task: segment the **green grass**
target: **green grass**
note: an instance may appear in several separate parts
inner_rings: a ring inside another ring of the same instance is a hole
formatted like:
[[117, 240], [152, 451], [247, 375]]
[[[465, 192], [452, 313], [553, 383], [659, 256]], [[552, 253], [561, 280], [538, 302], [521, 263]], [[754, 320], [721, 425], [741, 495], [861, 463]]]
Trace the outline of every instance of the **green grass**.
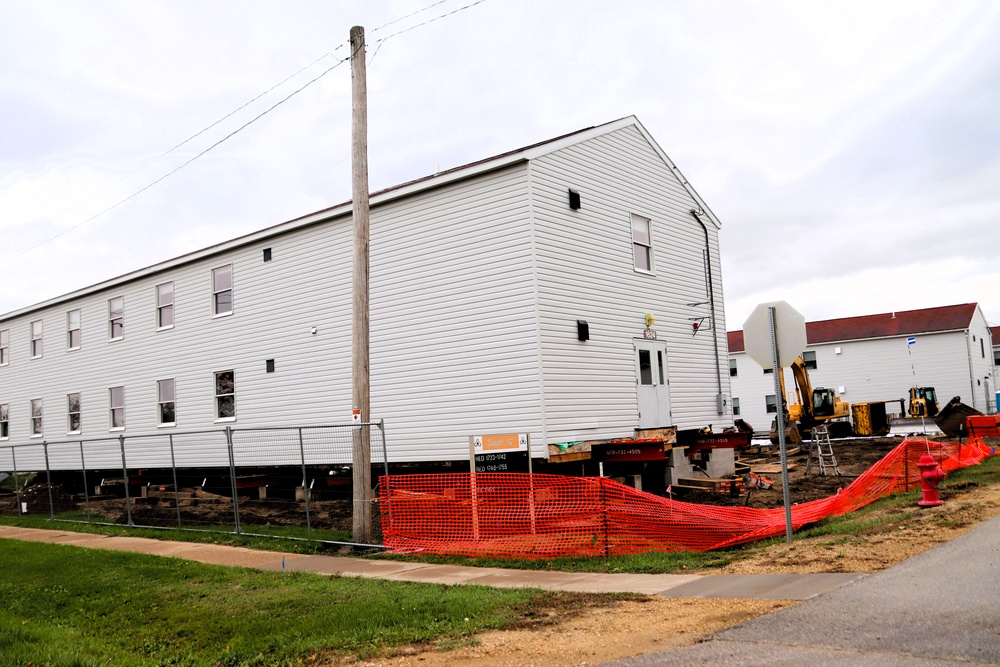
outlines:
[[309, 656], [375, 655], [387, 647], [438, 639], [459, 640], [485, 628], [504, 627], [548, 605], [575, 603], [585, 596], [543, 593], [533, 590], [418, 584], [296, 573], [274, 573], [199, 564], [178, 559], [0, 539], [3, 566], [0, 570], [0, 665], [266, 665], [309, 664]]

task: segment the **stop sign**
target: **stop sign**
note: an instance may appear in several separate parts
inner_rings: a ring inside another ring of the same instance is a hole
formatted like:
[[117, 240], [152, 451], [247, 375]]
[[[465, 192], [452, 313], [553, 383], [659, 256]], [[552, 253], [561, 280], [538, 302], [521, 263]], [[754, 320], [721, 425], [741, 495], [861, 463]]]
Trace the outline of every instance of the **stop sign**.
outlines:
[[759, 304], [748, 317], [743, 326], [745, 352], [765, 370], [773, 368], [772, 343], [769, 310], [774, 307], [775, 335], [780, 367], [788, 367], [805, 349], [807, 342], [804, 316], [784, 301]]

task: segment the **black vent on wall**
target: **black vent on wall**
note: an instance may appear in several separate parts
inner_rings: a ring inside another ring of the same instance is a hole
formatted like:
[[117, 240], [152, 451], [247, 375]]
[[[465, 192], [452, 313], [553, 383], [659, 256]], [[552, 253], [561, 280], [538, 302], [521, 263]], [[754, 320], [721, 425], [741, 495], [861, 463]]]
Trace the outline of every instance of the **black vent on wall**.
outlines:
[[267, 373], [271, 373], [275, 372], [275, 359], [268, 359], [265, 361], [266, 371]]
[[579, 192], [569, 189], [569, 207], [574, 210], [577, 210], [581, 208], [581, 200]]
[[577, 324], [578, 338], [579, 341], [585, 341], [589, 340], [589, 325], [587, 321], [583, 320], [577, 320]]
[[263, 262], [267, 262], [271, 261], [272, 257], [272, 253], [271, 248], [267, 248], [263, 249]]

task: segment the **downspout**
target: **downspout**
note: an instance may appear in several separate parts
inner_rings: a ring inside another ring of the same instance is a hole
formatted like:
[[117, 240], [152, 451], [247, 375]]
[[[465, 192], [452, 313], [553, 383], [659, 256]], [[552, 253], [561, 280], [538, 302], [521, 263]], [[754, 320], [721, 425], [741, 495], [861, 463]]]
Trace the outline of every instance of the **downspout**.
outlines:
[[720, 414], [725, 414], [723, 403], [723, 393], [717, 325], [716, 313], [711, 255], [710, 237], [707, 227], [700, 218], [701, 210], [691, 208], [690, 212], [693, 218], [701, 225], [705, 238], [705, 251], [707, 274], [710, 315], [712, 319], [712, 326], [717, 378], [717, 409]]

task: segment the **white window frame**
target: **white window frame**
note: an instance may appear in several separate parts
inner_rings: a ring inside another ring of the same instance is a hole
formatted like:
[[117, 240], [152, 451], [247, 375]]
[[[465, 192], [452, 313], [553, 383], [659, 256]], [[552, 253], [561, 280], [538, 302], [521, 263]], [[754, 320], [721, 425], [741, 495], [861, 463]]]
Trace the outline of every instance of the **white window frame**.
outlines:
[[765, 414], [776, 414], [778, 410], [778, 404], [777, 400], [776, 395], [771, 394], [767, 394], [765, 397]]
[[[43, 320], [40, 319], [30, 322], [30, 350], [32, 359], [42, 358], [44, 353], [43, 337], [44, 329]], [[36, 331], [37, 324], [37, 333]]]
[[[108, 299], [108, 337], [109, 342], [121, 340], [124, 338], [124, 296], [122, 295]], [[120, 302], [120, 309], [116, 314], [115, 305], [116, 302]], [[116, 323], [120, 330], [117, 336], [115, 335]]]
[[[176, 386], [174, 378], [164, 378], [156, 381], [157, 391], [157, 421], [158, 427], [171, 427], [176, 425]], [[164, 420], [164, 406], [168, 404], [171, 406], [173, 419], [169, 421]], [[170, 395], [169, 400], [165, 400], [163, 391], [164, 383], [169, 383], [170, 391]]]
[[[655, 273], [652, 220], [647, 217], [634, 213], [630, 213], [630, 222], [633, 256], [633, 267], [636, 272], [651, 274]], [[644, 256], [648, 267], [640, 266], [640, 254]], [[644, 223], [645, 233], [643, 234], [641, 229], [637, 231], [637, 222]]]
[[734, 416], [740, 416], [740, 399], [737, 397], [731, 397], [731, 404]]
[[[80, 349], [82, 341], [82, 313], [81, 309], [74, 309], [67, 312], [67, 350], [70, 351]], [[75, 346], [73, 343], [74, 333], [76, 333], [77, 340]], [[76, 315], [76, 320], [74, 323], [73, 318], [74, 312]]]
[[43, 437], [44, 431], [44, 404], [43, 399], [39, 398], [30, 400], [29, 415], [29, 427], [30, 437], [35, 438], [39, 438]]
[[[218, 371], [213, 374], [213, 383], [214, 407], [216, 422], [236, 421], [235, 371], [231, 369], [230, 370]], [[220, 377], [228, 373], [231, 377], [231, 385], [229, 393], [222, 393], [220, 386]], [[227, 397], [231, 397], [231, 415], [224, 415], [222, 408], [223, 402]]]
[[9, 440], [9, 404], [3, 403], [5, 404], [0, 404], [0, 440]]
[[[233, 265], [232, 263], [212, 269], [212, 307], [213, 317], [222, 317], [232, 315], [234, 311], [233, 287], [234, 283], [233, 274]], [[224, 294], [228, 294], [228, 310], [220, 311], [220, 296]], [[220, 288], [218, 278], [223, 275], [228, 275], [228, 286], [224, 286]]]
[[[174, 284], [172, 280], [164, 283], [159, 284], [155, 287], [156, 309], [156, 324], [158, 330], [172, 329], [174, 326]], [[161, 299], [161, 288], [169, 285], [169, 301], [165, 301]], [[164, 314], [169, 312], [170, 324], [164, 324]]]
[[[124, 431], [126, 426], [125, 405], [125, 387], [121, 385], [109, 387], [108, 391], [109, 419], [109, 431]], [[120, 411], [120, 425], [116, 425], [116, 411]], [[120, 389], [120, 401], [116, 402], [115, 391]]]
[[815, 351], [803, 351], [801, 356], [802, 356], [805, 368], [810, 370], [814, 370], [818, 368], [817, 361], [817, 356]]
[[0, 331], [0, 366], [5, 366], [9, 364], [9, 329], [4, 329]]
[[[67, 395], [67, 435], [76, 435], [82, 433], [82, 398], [80, 392], [72, 392]], [[77, 428], [73, 429], [73, 415], [77, 415]], [[73, 411], [73, 397], [76, 397], [76, 412]]]

